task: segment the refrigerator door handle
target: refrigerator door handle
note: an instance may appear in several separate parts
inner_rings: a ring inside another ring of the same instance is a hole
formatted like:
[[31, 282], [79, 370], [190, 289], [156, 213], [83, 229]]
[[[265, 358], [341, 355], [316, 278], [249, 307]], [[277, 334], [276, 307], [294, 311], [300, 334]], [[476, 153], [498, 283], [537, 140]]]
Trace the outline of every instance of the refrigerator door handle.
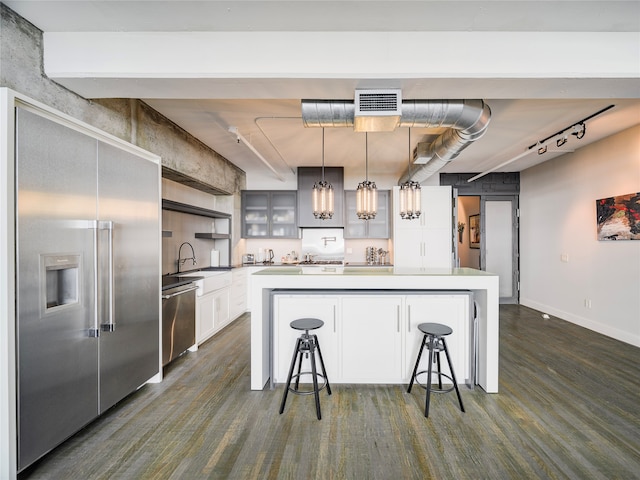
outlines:
[[107, 283], [108, 291], [106, 302], [107, 302], [107, 317], [106, 322], [101, 323], [100, 327], [102, 331], [111, 332], [115, 330], [114, 309], [114, 285], [113, 238], [114, 221], [100, 221], [98, 224], [100, 230], [106, 230], [108, 233], [107, 249], [108, 253], [107, 273], [108, 273]]
[[[97, 220], [91, 220], [86, 223], [88, 223], [87, 228], [91, 229], [93, 234], [93, 268], [94, 272], [93, 287], [93, 293], [94, 299], [98, 298], [98, 224]], [[98, 326], [98, 307], [97, 302], [93, 301], [93, 326], [88, 329], [88, 336], [94, 338], [99, 337], [100, 333]]]

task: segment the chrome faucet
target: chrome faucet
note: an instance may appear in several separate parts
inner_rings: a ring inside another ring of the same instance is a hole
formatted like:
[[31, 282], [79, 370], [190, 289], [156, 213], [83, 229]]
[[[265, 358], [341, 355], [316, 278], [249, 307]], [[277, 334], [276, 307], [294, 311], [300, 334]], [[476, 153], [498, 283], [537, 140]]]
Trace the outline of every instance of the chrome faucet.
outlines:
[[[180, 245], [179, 249], [179, 253], [177, 265], [177, 273], [180, 273], [180, 267], [188, 260], [192, 260], [193, 267], [194, 266], [195, 266], [197, 262], [196, 263], [195, 253], [192, 245], [188, 242], [185, 242]], [[183, 259], [181, 259], [181, 250], [184, 245], [188, 245], [191, 249], [192, 255], [192, 257], [186, 257]]]
[[328, 242], [335, 242], [337, 241], [335, 236], [333, 237], [321, 237], [321, 238], [324, 242], [324, 246], [326, 247]]

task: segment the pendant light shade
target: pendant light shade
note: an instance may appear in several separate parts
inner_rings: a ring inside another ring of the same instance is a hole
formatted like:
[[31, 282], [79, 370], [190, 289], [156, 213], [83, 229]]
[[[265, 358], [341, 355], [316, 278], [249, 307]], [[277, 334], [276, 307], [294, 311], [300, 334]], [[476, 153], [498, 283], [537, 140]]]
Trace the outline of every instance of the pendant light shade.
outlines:
[[[409, 220], [419, 218], [421, 214], [421, 185], [417, 182], [413, 181], [410, 179], [400, 185], [399, 197], [400, 209], [400, 218]], [[411, 175], [411, 160], [412, 154], [411, 150], [410, 129], [409, 130], [409, 178]]]
[[374, 219], [377, 212], [377, 188], [375, 182], [368, 181], [368, 140], [367, 133], [365, 133], [365, 149], [366, 153], [365, 159], [366, 179], [358, 185], [356, 193], [356, 211], [358, 218], [365, 220]]
[[334, 190], [331, 184], [325, 181], [324, 170], [324, 127], [322, 130], [322, 180], [318, 182], [315, 182], [312, 191], [312, 201], [314, 217], [322, 220], [331, 219], [334, 213]]

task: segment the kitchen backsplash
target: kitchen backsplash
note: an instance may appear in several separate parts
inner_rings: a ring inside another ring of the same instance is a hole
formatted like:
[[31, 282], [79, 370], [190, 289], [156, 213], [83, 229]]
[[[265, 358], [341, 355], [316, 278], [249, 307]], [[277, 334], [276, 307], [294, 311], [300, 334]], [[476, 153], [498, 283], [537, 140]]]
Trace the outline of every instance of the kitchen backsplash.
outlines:
[[[245, 239], [245, 253], [255, 253], [257, 259], [257, 253], [260, 248], [271, 248], [274, 252], [274, 260], [279, 263], [283, 257], [295, 250], [300, 257], [308, 252], [302, 251], [302, 239]], [[365, 258], [366, 248], [370, 246], [381, 248], [386, 251], [390, 250], [390, 241], [386, 239], [344, 239], [345, 252], [344, 255], [345, 262], [360, 263], [365, 262]], [[387, 261], [392, 263], [392, 258], [387, 257]]]

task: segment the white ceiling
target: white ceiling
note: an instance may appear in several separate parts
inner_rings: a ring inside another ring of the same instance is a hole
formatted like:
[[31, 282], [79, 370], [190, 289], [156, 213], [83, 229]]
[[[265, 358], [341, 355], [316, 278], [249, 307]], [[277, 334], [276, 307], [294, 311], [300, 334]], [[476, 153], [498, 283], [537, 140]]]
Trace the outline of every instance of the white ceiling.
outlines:
[[[249, 188], [279, 181], [245, 145], [239, 144], [227, 128], [235, 126], [287, 182], [295, 180], [295, 167], [321, 164], [321, 129], [305, 129], [301, 123], [300, 99], [352, 98], [356, 86], [401, 87], [403, 99], [481, 98], [492, 108], [492, 118], [487, 133], [441, 171], [446, 172], [484, 172], [522, 154], [533, 144], [612, 104], [616, 106], [588, 122], [586, 135], [581, 141], [571, 137], [563, 149], [572, 150], [640, 123], [640, 72], [631, 78], [597, 78], [516, 80], [505, 78], [428, 78], [388, 72], [388, 78], [322, 78], [321, 72], [314, 78], [251, 78], [227, 80], [227, 86], [214, 82], [196, 84], [183, 78], [166, 78], [153, 83], [124, 76], [113, 83], [97, 82], [95, 78], [55, 79], [69, 88], [89, 97], [138, 97], [247, 172]], [[640, 32], [640, 2], [636, 1], [354, 1], [242, 1], [6, 1], [2, 2], [45, 32], [324, 32], [445, 32]], [[387, 133], [368, 134], [369, 178], [397, 179], [407, 166], [409, 149], [407, 128]], [[348, 128], [325, 129], [325, 165], [344, 166], [347, 178], [364, 177], [365, 136]], [[561, 154], [550, 151], [544, 155], [532, 153], [496, 171], [519, 171]], [[411, 129], [411, 147], [432, 137], [435, 131]], [[427, 51], [438, 47], [429, 45], [416, 50], [416, 62], [429, 62]], [[558, 55], [570, 58], [572, 52], [558, 50]], [[546, 59], [531, 59], [532, 64]]]

